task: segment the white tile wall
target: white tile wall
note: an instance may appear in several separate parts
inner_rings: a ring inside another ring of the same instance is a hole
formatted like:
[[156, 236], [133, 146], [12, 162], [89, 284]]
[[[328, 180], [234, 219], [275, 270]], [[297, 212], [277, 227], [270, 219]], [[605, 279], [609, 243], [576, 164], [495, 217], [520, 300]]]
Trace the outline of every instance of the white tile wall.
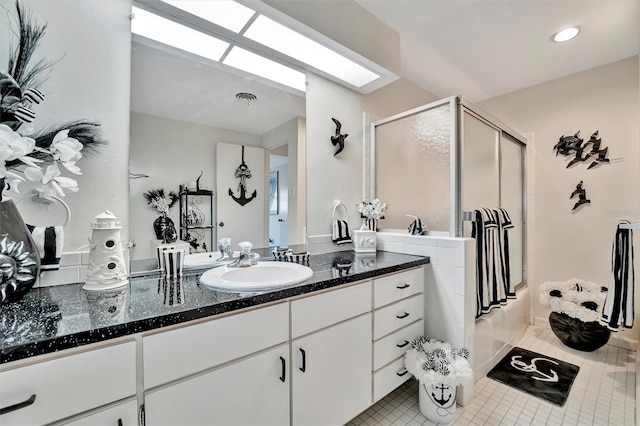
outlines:
[[[74, 252], [66, 252], [61, 254], [60, 266], [59, 270], [45, 271], [41, 272], [41, 276], [34, 287], [45, 287], [82, 282], [85, 280], [89, 255], [89, 251], [78, 251]], [[124, 248], [123, 252], [125, 260], [128, 266], [129, 250]]]
[[[377, 242], [379, 250], [426, 256], [430, 256], [430, 264], [425, 267], [425, 333], [451, 342], [455, 346], [468, 348], [473, 355], [474, 350], [475, 322], [475, 240], [468, 238], [461, 238], [426, 236], [414, 236], [403, 233], [385, 232], [377, 232]], [[458, 391], [458, 403], [463, 405], [472, 398], [473, 384]]]

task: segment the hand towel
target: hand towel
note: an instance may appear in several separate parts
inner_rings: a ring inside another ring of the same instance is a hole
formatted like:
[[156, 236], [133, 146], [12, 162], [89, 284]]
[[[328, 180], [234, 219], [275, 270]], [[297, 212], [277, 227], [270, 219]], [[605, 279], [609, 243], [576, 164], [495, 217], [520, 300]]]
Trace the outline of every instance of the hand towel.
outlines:
[[59, 226], [39, 227], [27, 224], [27, 227], [31, 233], [35, 244], [38, 250], [41, 260], [41, 271], [54, 270], [58, 270], [64, 242], [64, 237], [63, 226]]
[[350, 235], [348, 224], [346, 220], [341, 220], [335, 219], [333, 223], [332, 241], [339, 245], [353, 242], [352, 241]]
[[631, 229], [621, 229], [618, 225], [612, 247], [612, 275], [608, 293], [603, 308], [601, 316], [600, 323], [605, 326], [610, 330], [616, 332], [621, 328], [625, 328], [629, 329], [633, 327], [634, 313], [634, 283], [635, 279], [634, 264], [633, 233]]

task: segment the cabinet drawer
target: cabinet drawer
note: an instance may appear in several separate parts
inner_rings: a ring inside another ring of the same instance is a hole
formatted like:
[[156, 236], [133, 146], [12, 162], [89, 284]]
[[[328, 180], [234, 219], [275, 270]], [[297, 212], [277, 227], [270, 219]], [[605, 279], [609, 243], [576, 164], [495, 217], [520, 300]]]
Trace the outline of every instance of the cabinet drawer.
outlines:
[[399, 359], [373, 374], [373, 402], [375, 403], [395, 389], [407, 380], [413, 376], [404, 369], [404, 358], [399, 358]]
[[386, 364], [403, 355], [409, 348], [409, 342], [421, 336], [424, 332], [424, 322], [422, 319], [391, 334], [373, 343], [373, 371], [377, 370]]
[[143, 342], [144, 388], [148, 389], [173, 380], [190, 375], [287, 341], [289, 322], [287, 302], [276, 305], [166, 332], [145, 336]]
[[70, 422], [63, 422], [62, 424], [70, 426], [137, 426], [138, 422], [137, 413], [138, 409], [137, 400], [132, 400], [127, 402], [120, 404], [95, 412], [83, 417], [74, 420]]
[[424, 289], [424, 268], [420, 268], [388, 276], [374, 280], [374, 308], [378, 308], [383, 306], [422, 292]]
[[129, 342], [51, 360], [7, 371], [0, 373], [0, 406], [4, 408], [24, 402], [35, 395], [33, 403], [20, 409], [4, 414], [0, 417], [0, 425], [30, 425], [50, 423], [136, 394], [136, 353], [135, 342]]
[[292, 332], [292, 339], [370, 311], [371, 307], [371, 281], [361, 284], [294, 301], [291, 304]]
[[405, 299], [380, 309], [374, 311], [374, 341], [417, 320], [423, 318], [423, 309], [424, 301], [422, 293], [407, 299]]

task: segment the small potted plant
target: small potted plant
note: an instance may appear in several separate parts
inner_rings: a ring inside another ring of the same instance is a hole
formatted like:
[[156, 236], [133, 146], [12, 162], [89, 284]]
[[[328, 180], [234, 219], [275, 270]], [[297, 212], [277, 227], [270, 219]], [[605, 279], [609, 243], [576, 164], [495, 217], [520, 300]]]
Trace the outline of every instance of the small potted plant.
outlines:
[[162, 240], [165, 244], [177, 241], [177, 233], [173, 221], [167, 216], [170, 209], [176, 202], [178, 199], [178, 194], [171, 190], [167, 195], [162, 187], [157, 189], [152, 189], [144, 193], [143, 195], [149, 205], [157, 210], [162, 215], [156, 219], [153, 225], [157, 240]]
[[473, 373], [468, 361], [469, 352], [466, 348], [456, 349], [450, 344], [442, 340], [427, 336], [423, 336], [411, 342], [410, 348], [406, 352], [404, 361], [406, 370], [419, 380], [419, 403], [420, 411], [431, 421], [438, 424], [449, 423], [455, 417], [456, 397], [456, 388], [459, 384], [470, 383], [473, 379]]

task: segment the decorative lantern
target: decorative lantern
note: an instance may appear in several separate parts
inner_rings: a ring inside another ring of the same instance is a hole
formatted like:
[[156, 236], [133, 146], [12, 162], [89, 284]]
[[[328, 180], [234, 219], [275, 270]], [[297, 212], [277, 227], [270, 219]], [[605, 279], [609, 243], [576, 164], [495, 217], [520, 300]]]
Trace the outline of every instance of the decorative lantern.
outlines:
[[116, 288], [128, 284], [127, 274], [124, 260], [121, 235], [121, 230], [120, 221], [111, 211], [106, 210], [95, 217], [91, 225], [92, 231], [92, 236], [90, 240], [90, 247], [88, 268], [84, 288], [86, 290], [102, 290]]

